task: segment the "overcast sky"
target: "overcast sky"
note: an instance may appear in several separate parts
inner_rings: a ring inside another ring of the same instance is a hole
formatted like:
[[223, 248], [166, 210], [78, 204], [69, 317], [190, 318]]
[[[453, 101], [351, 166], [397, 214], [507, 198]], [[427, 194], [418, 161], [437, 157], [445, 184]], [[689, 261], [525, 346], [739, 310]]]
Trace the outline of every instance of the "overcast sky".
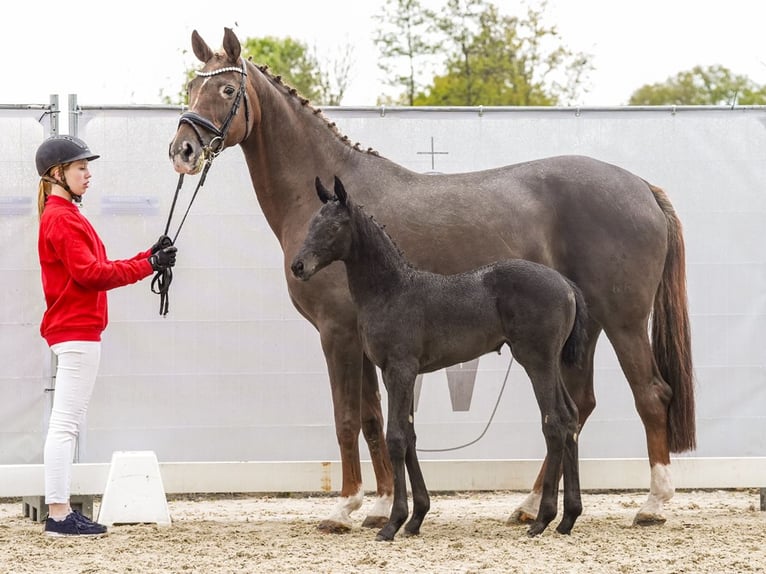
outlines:
[[[183, 81], [183, 70], [197, 63], [190, 50], [190, 33], [196, 28], [213, 48], [220, 47], [224, 26], [233, 27], [240, 39], [270, 35], [280, 37], [290, 36], [316, 48], [319, 57], [335, 58], [346, 44], [354, 47], [351, 81], [342, 105], [375, 105], [377, 96], [387, 89], [377, 66], [378, 53], [372, 39], [377, 25], [372, 16], [379, 12], [383, 0], [323, 0], [316, 3], [256, 0], [185, 0], [178, 2], [137, 0], [120, 3], [98, 0], [67, 2], [17, 2], [0, 17], [0, 41], [3, 56], [0, 104], [48, 103], [50, 94], [59, 94], [65, 107], [67, 94], [76, 94], [81, 105], [161, 103], [161, 92], [175, 94]], [[711, 2], [660, 0], [626, 1], [618, 0], [549, 0], [545, 21], [558, 27], [563, 45], [590, 55], [595, 69], [590, 76], [590, 91], [582, 96], [579, 105], [624, 105], [634, 90], [643, 84], [658, 82], [694, 66], [720, 64], [761, 84], [766, 84], [766, 2], [750, 0]], [[504, 14], [521, 14], [521, 1], [494, 0]], [[442, 5], [444, 1], [426, 0], [427, 5]]]

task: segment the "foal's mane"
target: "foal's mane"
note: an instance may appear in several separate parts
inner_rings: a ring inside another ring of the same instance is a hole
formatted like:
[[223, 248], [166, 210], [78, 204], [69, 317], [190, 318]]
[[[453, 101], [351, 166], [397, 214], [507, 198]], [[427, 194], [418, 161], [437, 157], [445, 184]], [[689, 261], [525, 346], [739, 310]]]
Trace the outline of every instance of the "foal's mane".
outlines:
[[376, 234], [378, 230], [387, 238], [394, 250], [401, 260], [404, 267], [414, 270], [415, 268], [395, 241], [388, 232], [385, 226], [377, 221], [374, 216], [366, 213], [363, 206], [349, 201], [349, 206], [352, 211], [358, 211], [357, 216], [354, 218], [357, 222], [357, 227], [368, 236]]
[[272, 74], [268, 65], [260, 65], [256, 64], [252, 61], [252, 57], [248, 57], [248, 62], [256, 68], [279, 92], [288, 97], [297, 100], [301, 106], [307, 109], [314, 115], [321, 119], [337, 138], [346, 145], [357, 151], [376, 156], [381, 155], [371, 147], [364, 150], [359, 142], [352, 144], [350, 138], [346, 135], [341, 133], [335, 122], [331, 122], [324, 114], [321, 109], [316, 107], [311, 104], [309, 99], [300, 94], [297, 89], [284, 82], [281, 75]]

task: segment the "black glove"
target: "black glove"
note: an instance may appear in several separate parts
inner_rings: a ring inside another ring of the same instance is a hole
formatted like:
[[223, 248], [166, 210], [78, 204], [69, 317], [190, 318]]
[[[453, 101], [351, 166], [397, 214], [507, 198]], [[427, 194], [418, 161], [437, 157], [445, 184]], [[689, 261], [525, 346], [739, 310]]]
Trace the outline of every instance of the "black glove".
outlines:
[[153, 255], [157, 253], [161, 248], [172, 246], [173, 242], [171, 238], [163, 234], [159, 238], [155, 244], [151, 248], [151, 254]]
[[149, 261], [154, 271], [162, 271], [175, 265], [177, 248], [175, 246], [163, 247], [156, 253], [149, 257]]

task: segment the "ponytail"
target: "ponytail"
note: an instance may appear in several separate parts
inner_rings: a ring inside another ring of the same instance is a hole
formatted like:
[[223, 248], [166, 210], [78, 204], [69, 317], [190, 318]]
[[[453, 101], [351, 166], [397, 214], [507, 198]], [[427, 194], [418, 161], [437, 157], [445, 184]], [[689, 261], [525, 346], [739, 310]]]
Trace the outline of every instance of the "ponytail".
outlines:
[[37, 198], [38, 216], [39, 220], [42, 216], [45, 205], [47, 198], [50, 194], [52, 187], [50, 183], [42, 179], [40, 179], [38, 186], [38, 198]]

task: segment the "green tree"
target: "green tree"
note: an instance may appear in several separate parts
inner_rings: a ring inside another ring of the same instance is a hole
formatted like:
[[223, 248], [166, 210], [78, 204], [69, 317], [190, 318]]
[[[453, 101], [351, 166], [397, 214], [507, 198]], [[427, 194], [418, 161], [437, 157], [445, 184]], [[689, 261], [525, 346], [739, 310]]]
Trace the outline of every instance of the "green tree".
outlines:
[[257, 38], [246, 38], [243, 43], [243, 56], [260, 65], [267, 65], [274, 74], [282, 77], [283, 81], [296, 89], [302, 95], [311, 100], [318, 100], [322, 92], [322, 79], [319, 74], [319, 67], [315, 55], [309, 51], [307, 45], [290, 37], [282, 38], [268, 36]]
[[[243, 43], [242, 56], [250, 59], [258, 65], [266, 65], [274, 75], [279, 75], [285, 83], [296, 89], [301, 95], [321, 105], [337, 105], [341, 100], [347, 87], [350, 67], [350, 50], [346, 49], [346, 56], [330, 62], [329, 67], [321, 67], [314, 51], [310, 50], [306, 44], [289, 37], [279, 38], [269, 36], [256, 38], [246, 38]], [[186, 71], [184, 87], [175, 98], [163, 96], [163, 100], [168, 103], [187, 103], [185, 85], [195, 75], [195, 67]]]
[[683, 71], [661, 83], [647, 84], [634, 91], [629, 100], [629, 105], [766, 105], [766, 86], [759, 86], [745, 76], [733, 74], [729, 69], [720, 65], [705, 67], [697, 66], [687, 71]]
[[449, 0], [437, 22], [446, 39], [445, 44], [453, 46], [446, 63], [446, 73], [435, 77], [431, 86], [416, 98], [417, 105], [497, 105], [542, 106], [566, 103], [575, 98], [584, 77], [591, 68], [587, 55], [573, 53], [561, 44], [556, 28], [544, 25], [543, 18], [546, 5], [545, 0], [537, 8], [529, 6], [525, 17], [512, 17], [501, 14], [498, 8], [487, 0]]
[[[399, 20], [389, 18], [388, 23], [399, 28], [398, 34], [389, 30], [389, 42], [381, 45], [391, 49], [382, 52], [383, 57], [392, 60], [398, 57], [407, 58], [411, 65], [416, 59], [432, 55], [434, 46], [444, 55], [441, 74], [435, 75], [429, 84], [417, 90], [407, 103], [419, 105], [553, 105], [570, 102], [576, 97], [588, 72], [592, 69], [587, 55], [572, 52], [562, 45], [556, 28], [544, 25], [543, 18], [547, 4], [545, 0], [537, 8], [529, 6], [524, 18], [504, 16], [490, 0], [449, 0], [439, 13], [428, 12], [416, 1], [399, 0], [397, 7], [408, 6], [415, 15]], [[391, 79], [405, 90], [405, 95], [415, 87], [415, 82], [399, 76]], [[400, 44], [393, 42], [398, 37]]]
[[396, 103], [413, 106], [416, 93], [423, 86], [418, 77], [422, 72], [422, 62], [437, 52], [437, 43], [431, 40], [431, 33], [435, 16], [433, 12], [423, 7], [420, 0], [398, 0], [391, 2], [385, 2], [379, 13], [374, 16], [378, 24], [374, 40], [380, 52], [378, 66], [387, 77], [386, 84], [405, 89]]

